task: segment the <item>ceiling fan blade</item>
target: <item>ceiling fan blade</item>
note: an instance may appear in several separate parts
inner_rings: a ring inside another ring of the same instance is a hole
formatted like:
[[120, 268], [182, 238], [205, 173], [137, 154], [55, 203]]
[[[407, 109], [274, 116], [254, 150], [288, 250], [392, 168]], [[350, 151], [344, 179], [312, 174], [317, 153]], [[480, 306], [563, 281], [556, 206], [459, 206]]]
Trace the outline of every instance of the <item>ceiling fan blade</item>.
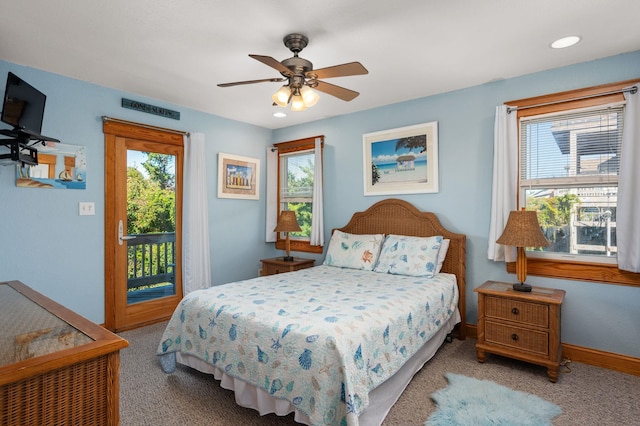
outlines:
[[321, 81], [317, 81], [317, 86], [313, 87], [318, 90], [328, 94], [336, 97], [345, 101], [350, 101], [357, 97], [359, 93], [355, 91], [338, 86]]
[[233, 86], [251, 84], [265, 82], [282, 82], [288, 80], [284, 78], [270, 78], [268, 79], [252, 80], [227, 83], [219, 84], [216, 86], [221, 87], [229, 87]]
[[272, 57], [252, 54], [249, 54], [250, 57], [259, 61], [277, 70], [281, 73], [287, 76], [292, 76], [293, 74], [291, 70]]
[[310, 71], [306, 73], [307, 77], [311, 78], [311, 75], [315, 75], [317, 79], [321, 79], [328, 78], [348, 76], [368, 74], [368, 70], [364, 66], [358, 62], [353, 62], [319, 69]]

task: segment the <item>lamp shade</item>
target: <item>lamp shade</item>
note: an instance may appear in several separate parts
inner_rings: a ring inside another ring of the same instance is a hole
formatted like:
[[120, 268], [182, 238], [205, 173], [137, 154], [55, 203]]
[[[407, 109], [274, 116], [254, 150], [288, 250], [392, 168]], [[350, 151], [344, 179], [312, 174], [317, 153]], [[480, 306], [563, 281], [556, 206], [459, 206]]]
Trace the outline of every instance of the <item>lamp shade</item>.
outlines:
[[299, 92], [300, 91], [295, 91], [291, 98], [291, 111], [293, 111], [297, 112], [306, 110], [307, 108], [302, 97]]
[[291, 210], [283, 210], [278, 219], [277, 226], [275, 227], [274, 232], [297, 232], [302, 231], [297, 221], [295, 211]]
[[310, 87], [306, 86], [304, 86], [300, 89], [300, 93], [303, 99], [304, 104], [308, 108], [313, 106], [317, 103], [319, 99], [319, 95], [313, 91]]
[[495, 241], [499, 244], [517, 247], [545, 247], [551, 245], [540, 229], [536, 211], [528, 211], [523, 209], [519, 211], [511, 211], [505, 228], [501, 236]]
[[291, 92], [288, 86], [284, 85], [272, 96], [272, 99], [278, 106], [285, 107], [288, 105]]

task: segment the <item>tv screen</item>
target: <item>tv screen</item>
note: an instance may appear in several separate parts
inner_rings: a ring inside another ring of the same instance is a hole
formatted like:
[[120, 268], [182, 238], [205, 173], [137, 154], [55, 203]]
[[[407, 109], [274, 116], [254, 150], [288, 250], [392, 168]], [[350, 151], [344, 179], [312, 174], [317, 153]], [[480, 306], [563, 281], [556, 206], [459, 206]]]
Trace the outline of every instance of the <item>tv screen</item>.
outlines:
[[46, 99], [45, 95], [9, 71], [7, 79], [2, 112], [1, 121], [12, 126], [17, 129], [32, 132], [40, 135]]

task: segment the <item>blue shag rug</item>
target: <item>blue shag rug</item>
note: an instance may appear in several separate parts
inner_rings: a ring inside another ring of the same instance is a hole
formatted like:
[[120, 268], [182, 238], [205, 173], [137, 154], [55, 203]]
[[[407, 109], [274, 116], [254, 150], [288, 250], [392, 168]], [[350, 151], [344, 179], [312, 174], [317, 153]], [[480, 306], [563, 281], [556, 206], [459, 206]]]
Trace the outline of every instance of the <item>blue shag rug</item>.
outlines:
[[487, 380], [480, 380], [447, 372], [446, 377], [449, 382], [449, 386], [436, 392], [431, 396], [438, 406], [437, 411], [425, 422], [425, 426], [434, 426], [501, 425], [533, 425], [537, 426], [550, 425], [553, 418], [562, 413], [562, 409], [558, 406], [534, 395], [514, 390]]

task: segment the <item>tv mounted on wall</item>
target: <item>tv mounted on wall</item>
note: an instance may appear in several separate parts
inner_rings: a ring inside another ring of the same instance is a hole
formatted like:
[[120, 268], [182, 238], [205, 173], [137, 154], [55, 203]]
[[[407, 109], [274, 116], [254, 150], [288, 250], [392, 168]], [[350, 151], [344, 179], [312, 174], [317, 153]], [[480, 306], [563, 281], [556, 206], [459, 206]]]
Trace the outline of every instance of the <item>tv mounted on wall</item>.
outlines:
[[12, 133], [23, 133], [29, 136], [31, 140], [58, 141], [56, 139], [41, 135], [41, 130], [46, 100], [46, 96], [41, 92], [11, 72], [8, 72], [2, 111], [0, 120], [5, 123], [13, 126]]
[[12, 126], [12, 129], [0, 129], [0, 134], [11, 138], [0, 140], [0, 145], [4, 146], [9, 149], [10, 153], [0, 155], [0, 160], [19, 161], [29, 164], [37, 164], [37, 151], [33, 146], [29, 146], [29, 141], [46, 141], [59, 142], [59, 140], [51, 137], [45, 136], [40, 133], [42, 124], [46, 100], [46, 96], [41, 92], [11, 72], [8, 72], [0, 121]]

